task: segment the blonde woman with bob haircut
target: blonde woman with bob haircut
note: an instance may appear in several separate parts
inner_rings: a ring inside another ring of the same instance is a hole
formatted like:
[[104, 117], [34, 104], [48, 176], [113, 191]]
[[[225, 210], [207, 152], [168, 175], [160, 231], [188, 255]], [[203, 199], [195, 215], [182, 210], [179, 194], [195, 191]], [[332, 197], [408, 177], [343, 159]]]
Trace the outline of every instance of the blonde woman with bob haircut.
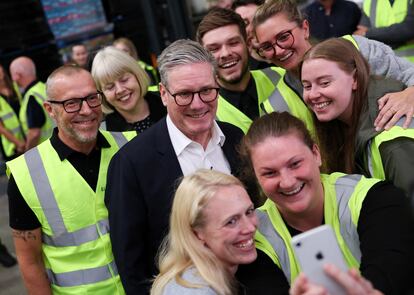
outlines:
[[234, 276], [239, 264], [248, 264], [255, 260], [257, 256], [253, 240], [257, 225], [253, 204], [239, 180], [233, 176], [215, 171], [202, 169], [191, 175], [184, 177], [175, 194], [170, 221], [170, 231], [160, 249], [159, 256], [159, 265], [160, 273], [156, 278], [151, 290], [151, 295], [186, 294], [212, 294], [228, 295], [237, 293], [238, 286]]
[[106, 115], [105, 120], [106, 129], [110, 131], [130, 131], [135, 130], [138, 134], [144, 131], [160, 119], [166, 114], [166, 110], [161, 101], [160, 97], [154, 93], [148, 92], [149, 80], [148, 76], [140, 67], [131, 56], [124, 52], [113, 47], [109, 46], [99, 51], [95, 57], [92, 66], [92, 75], [96, 83], [97, 89], [104, 93], [102, 108]]

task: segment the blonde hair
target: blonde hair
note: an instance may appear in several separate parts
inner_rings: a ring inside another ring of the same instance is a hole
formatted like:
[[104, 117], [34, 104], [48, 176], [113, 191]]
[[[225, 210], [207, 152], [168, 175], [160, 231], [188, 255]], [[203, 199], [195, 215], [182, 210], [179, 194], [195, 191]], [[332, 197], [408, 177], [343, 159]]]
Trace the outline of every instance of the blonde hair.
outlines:
[[[132, 73], [136, 78], [141, 90], [141, 95], [142, 97], [146, 95], [150, 81], [148, 76], [144, 70], [139, 65], [136, 60], [125, 52], [112, 46], [108, 46], [100, 50], [96, 55], [93, 61], [91, 72], [96, 84], [98, 90], [103, 92], [103, 87], [105, 84], [113, 82], [121, 77], [124, 73]], [[113, 113], [114, 108], [109, 104], [104, 95], [103, 94], [102, 108], [105, 114]]]
[[221, 187], [234, 185], [243, 187], [242, 183], [234, 176], [211, 170], [201, 169], [191, 175], [184, 177], [175, 194], [170, 219], [170, 231], [160, 248], [158, 256], [160, 273], [156, 278], [151, 289], [151, 295], [158, 295], [162, 294], [164, 288], [173, 278], [179, 284], [186, 287], [195, 288], [202, 286], [188, 282], [181, 277], [186, 270], [191, 267], [195, 267], [198, 273], [204, 280], [207, 284], [219, 294], [227, 295], [234, 294], [234, 278], [227, 270], [222, 263], [210, 249], [204, 246], [203, 242], [196, 237], [194, 230], [205, 227], [206, 219], [204, 211], [208, 203]]
[[113, 45], [113, 46], [117, 47], [115, 46], [119, 44], [123, 45], [129, 49], [130, 55], [131, 56], [137, 60], [139, 59], [137, 50], [135, 46], [131, 40], [127, 38], [123, 37], [121, 37], [114, 40]]

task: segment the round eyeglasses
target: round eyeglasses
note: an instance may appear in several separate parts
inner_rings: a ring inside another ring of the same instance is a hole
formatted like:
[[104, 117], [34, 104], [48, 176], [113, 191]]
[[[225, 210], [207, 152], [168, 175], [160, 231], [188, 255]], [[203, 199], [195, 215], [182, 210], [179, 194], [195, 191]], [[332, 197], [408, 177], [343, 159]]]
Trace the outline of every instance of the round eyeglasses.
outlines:
[[165, 88], [169, 94], [173, 97], [177, 105], [182, 106], [186, 106], [191, 104], [194, 98], [195, 93], [196, 95], [197, 93], [199, 97], [204, 103], [208, 103], [213, 101], [217, 99], [218, 95], [219, 88], [211, 87], [202, 89], [198, 91], [193, 91], [195, 92], [190, 91], [180, 92], [173, 94], [165, 87]]
[[57, 104], [61, 104], [66, 112], [69, 113], [73, 113], [78, 112], [81, 110], [83, 102], [86, 101], [86, 102], [90, 108], [95, 108], [101, 105], [102, 103], [102, 92], [98, 92], [89, 95], [82, 98], [75, 98], [67, 99], [62, 101], [52, 100], [46, 100], [50, 103]]
[[295, 27], [287, 31], [280, 33], [275, 37], [275, 42], [273, 43], [269, 42], [263, 43], [260, 47], [256, 48], [256, 51], [259, 56], [266, 59], [269, 59], [276, 55], [275, 45], [282, 49], [290, 49], [293, 45], [295, 41], [294, 37], [292, 33], [292, 31], [298, 26], [295, 26]]

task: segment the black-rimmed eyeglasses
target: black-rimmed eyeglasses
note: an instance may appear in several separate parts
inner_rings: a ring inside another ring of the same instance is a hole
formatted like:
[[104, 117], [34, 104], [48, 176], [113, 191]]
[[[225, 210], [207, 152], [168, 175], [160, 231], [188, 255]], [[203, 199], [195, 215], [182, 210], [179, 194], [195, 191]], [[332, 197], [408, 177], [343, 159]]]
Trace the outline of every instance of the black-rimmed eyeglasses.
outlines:
[[288, 49], [292, 47], [295, 41], [294, 37], [292, 33], [292, 31], [298, 26], [295, 26], [295, 27], [287, 31], [280, 33], [279, 34], [275, 36], [275, 41], [274, 43], [268, 42], [261, 45], [260, 47], [256, 48], [256, 50], [257, 54], [263, 58], [268, 59], [272, 58], [276, 53], [275, 49], [275, 45], [282, 49]]
[[208, 103], [213, 101], [217, 99], [218, 95], [219, 88], [212, 87], [208, 88], [204, 88], [198, 91], [193, 91], [195, 92], [190, 91], [180, 92], [173, 94], [165, 87], [165, 88], [169, 94], [173, 97], [177, 105], [182, 106], [186, 106], [191, 104], [194, 98], [194, 94], [198, 94], [200, 99], [205, 103]]
[[78, 112], [81, 110], [83, 102], [86, 101], [86, 102], [90, 108], [95, 108], [101, 105], [102, 103], [102, 92], [96, 92], [98, 93], [91, 94], [82, 98], [75, 98], [67, 99], [62, 101], [50, 100], [46, 100], [50, 103], [57, 104], [61, 104], [66, 112], [69, 113], [73, 113]]

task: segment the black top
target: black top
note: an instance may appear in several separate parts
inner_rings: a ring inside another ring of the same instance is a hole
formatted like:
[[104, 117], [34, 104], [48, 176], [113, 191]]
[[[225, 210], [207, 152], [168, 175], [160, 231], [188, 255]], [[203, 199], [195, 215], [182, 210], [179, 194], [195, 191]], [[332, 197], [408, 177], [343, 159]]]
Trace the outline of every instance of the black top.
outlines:
[[244, 91], [240, 92], [233, 91], [222, 88], [220, 88], [220, 95], [238, 109], [251, 119], [253, 120], [259, 116], [258, 96], [256, 88], [256, 84], [252, 75], [247, 86], [247, 87]]
[[[101, 148], [110, 146], [107, 140], [102, 134], [98, 133], [96, 148], [88, 155], [75, 151], [61, 141], [58, 136], [58, 129], [56, 127], [50, 139], [52, 146], [56, 151], [59, 157], [62, 161], [67, 159], [85, 180], [94, 191], [95, 191], [98, 179], [101, 153]], [[41, 226], [37, 218], [22, 196], [12, 175], [11, 176], [8, 184], [9, 210], [10, 215], [9, 218], [10, 227], [17, 230], [32, 230], [40, 227]]]
[[109, 131], [121, 131], [119, 132], [136, 130], [138, 134], [142, 132], [165, 116], [168, 112], [162, 103], [160, 96], [153, 92], [147, 92], [144, 98], [147, 102], [149, 107], [150, 115], [146, 118], [144, 120], [132, 123], [127, 122], [122, 115], [118, 112], [114, 110], [114, 112], [110, 114], [106, 115], [105, 119], [106, 125], [106, 129]]
[[[45, 124], [46, 120], [45, 114], [43, 110], [43, 106], [39, 104], [33, 95], [29, 96], [28, 104], [26, 112], [27, 120], [27, 124], [29, 129], [36, 128], [40, 128]], [[29, 89], [39, 82], [40, 81], [36, 80], [29, 84], [25, 91], [22, 95], [24, 98], [24, 96]]]
[[340, 37], [344, 35], [351, 34], [356, 30], [361, 18], [361, 11], [357, 4], [351, 1], [343, 0], [335, 0], [332, 6], [330, 15], [326, 15], [324, 8], [318, 0], [316, 0], [305, 8], [305, 14], [310, 26], [310, 32], [312, 37], [321, 40], [327, 39], [333, 37]]
[[249, 55], [249, 69], [252, 70], [258, 70], [267, 68], [271, 65], [270, 64], [264, 61], [260, 61], [255, 59]]
[[[109, 166], [105, 196], [105, 203], [109, 212], [110, 235], [114, 257], [126, 294], [147, 294], [153, 277], [157, 272], [155, 265], [155, 258], [159, 247], [168, 230], [169, 224], [169, 218], [174, 193], [179, 180], [183, 174], [168, 133], [166, 119], [162, 119], [146, 131], [133, 139], [118, 152], [114, 155]], [[224, 154], [230, 165], [232, 173], [238, 171], [239, 159], [235, 149], [243, 135], [242, 131], [229, 123], [217, 122], [226, 138], [222, 148]]]
[[[360, 269], [363, 276], [372, 282], [374, 286], [385, 294], [406, 294], [407, 289], [411, 286], [413, 261], [412, 250], [414, 243], [414, 231], [411, 207], [401, 191], [389, 183], [381, 182], [373, 186], [369, 191], [363, 203], [357, 229], [360, 240], [360, 247], [362, 255]], [[249, 294], [270, 294], [270, 290], [274, 294], [288, 294], [289, 284], [281, 269], [277, 267], [267, 255], [258, 250], [258, 259], [250, 265], [240, 265], [236, 276], [249, 290]], [[288, 226], [291, 236], [301, 233]]]

